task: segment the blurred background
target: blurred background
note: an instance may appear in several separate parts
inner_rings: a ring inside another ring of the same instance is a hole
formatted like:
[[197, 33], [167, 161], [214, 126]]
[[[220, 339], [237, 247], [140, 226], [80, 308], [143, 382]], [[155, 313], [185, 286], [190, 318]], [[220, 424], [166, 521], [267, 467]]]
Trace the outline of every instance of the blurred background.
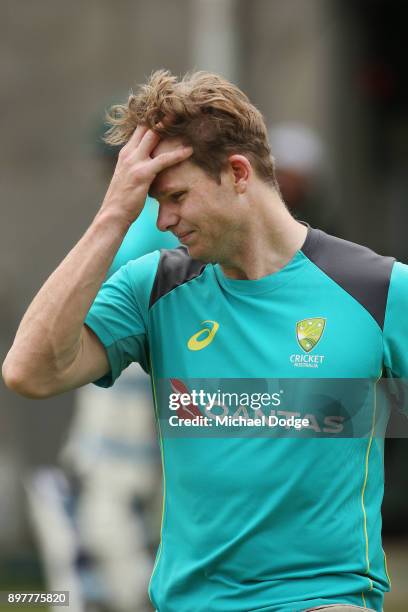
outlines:
[[[406, 66], [407, 4], [401, 0], [95, 0], [37, 0], [33, 2], [0, 0], [1, 155], [0, 296], [0, 356], [3, 361], [20, 319], [36, 291], [86, 229], [100, 205], [110, 177], [98, 143], [102, 128], [104, 111], [111, 103], [125, 101], [131, 88], [144, 81], [153, 69], [165, 67], [179, 75], [192, 68], [216, 71], [240, 85], [266, 117], [285, 199], [298, 217], [335, 234], [408, 262], [408, 242], [404, 234], [408, 219], [408, 76]], [[61, 468], [61, 452], [68, 438], [78, 401], [74, 393], [43, 401], [24, 400], [10, 393], [0, 382], [0, 588], [45, 588], [49, 583], [40, 526], [33, 515], [32, 483], [37, 474], [55, 475], [49, 468]], [[386, 489], [384, 507], [384, 538], [393, 589], [384, 602], [386, 612], [408, 611], [408, 440], [386, 441]], [[58, 475], [53, 482], [65, 504], [71, 499]], [[154, 549], [156, 524], [154, 518], [147, 550]], [[86, 570], [87, 558], [74, 561]], [[80, 603], [70, 606], [76, 612], [82, 611]], [[103, 610], [103, 604], [96, 603], [92, 609]]]

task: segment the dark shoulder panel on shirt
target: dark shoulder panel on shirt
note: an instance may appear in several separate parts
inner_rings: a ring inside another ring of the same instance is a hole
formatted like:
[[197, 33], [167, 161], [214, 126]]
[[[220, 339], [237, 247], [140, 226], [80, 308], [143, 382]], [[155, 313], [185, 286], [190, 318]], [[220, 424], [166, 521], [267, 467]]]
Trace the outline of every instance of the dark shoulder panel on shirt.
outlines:
[[150, 296], [149, 308], [153, 306], [159, 299], [177, 287], [195, 278], [201, 274], [205, 268], [206, 264], [200, 261], [192, 259], [189, 255], [186, 246], [181, 246], [174, 249], [162, 249], [160, 252], [160, 258], [155, 279]]
[[368, 248], [327, 234], [320, 230], [309, 228], [306, 240], [301, 251], [317, 266], [353, 297], [369, 312], [383, 330], [387, 299], [392, 269], [395, 259], [391, 257], [380, 256]]

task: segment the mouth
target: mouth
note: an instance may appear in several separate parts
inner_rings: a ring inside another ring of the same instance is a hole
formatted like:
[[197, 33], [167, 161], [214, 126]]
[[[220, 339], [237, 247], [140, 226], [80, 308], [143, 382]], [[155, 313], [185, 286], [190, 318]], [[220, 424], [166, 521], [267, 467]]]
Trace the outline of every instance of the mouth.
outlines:
[[191, 238], [195, 232], [193, 229], [192, 231], [186, 232], [179, 235], [177, 237], [181, 243], [186, 244], [188, 244]]

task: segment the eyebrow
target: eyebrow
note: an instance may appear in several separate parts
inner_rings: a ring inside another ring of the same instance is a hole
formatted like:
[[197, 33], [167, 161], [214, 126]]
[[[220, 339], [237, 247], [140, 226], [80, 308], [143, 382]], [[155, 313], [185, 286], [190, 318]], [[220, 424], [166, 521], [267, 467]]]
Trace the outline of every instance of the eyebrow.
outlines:
[[155, 191], [155, 196], [149, 189], [149, 195], [152, 195], [152, 197], [156, 198], [165, 196], [171, 193], [174, 193], [187, 191], [187, 189], [182, 187], [178, 187], [177, 185], [173, 187], [172, 187], [159, 191]]

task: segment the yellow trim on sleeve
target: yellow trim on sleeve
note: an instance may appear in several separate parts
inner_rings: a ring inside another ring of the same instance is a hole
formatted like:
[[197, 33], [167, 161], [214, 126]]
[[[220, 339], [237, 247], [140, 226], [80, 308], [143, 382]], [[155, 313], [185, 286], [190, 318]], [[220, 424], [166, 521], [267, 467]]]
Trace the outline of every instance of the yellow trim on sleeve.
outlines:
[[388, 569], [387, 559], [385, 551], [383, 549], [384, 559], [384, 567], [387, 578], [389, 582], [390, 588], [392, 588], [392, 584], [390, 576]]

